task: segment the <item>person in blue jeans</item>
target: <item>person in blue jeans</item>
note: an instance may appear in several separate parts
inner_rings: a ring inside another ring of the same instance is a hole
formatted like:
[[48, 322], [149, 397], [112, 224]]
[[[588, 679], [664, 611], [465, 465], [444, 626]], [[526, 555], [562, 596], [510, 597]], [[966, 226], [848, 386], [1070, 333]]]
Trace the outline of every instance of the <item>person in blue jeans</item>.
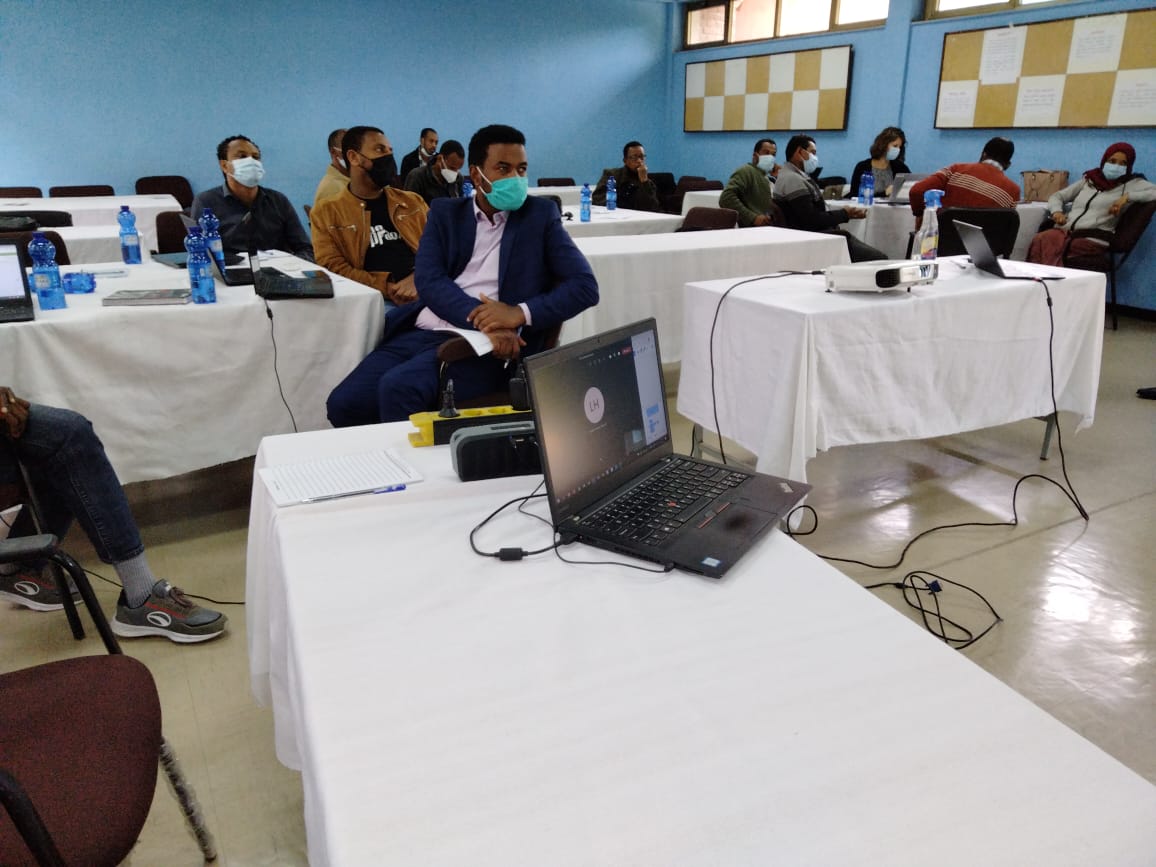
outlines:
[[[26, 468], [39, 499], [45, 531], [64, 539], [73, 519], [78, 521], [103, 562], [113, 565], [123, 586], [111, 625], [116, 634], [123, 637], [161, 636], [178, 643], [198, 643], [222, 636], [228, 619], [222, 613], [193, 604], [180, 589], [156, 577], [149, 568], [140, 534], [119, 481], [89, 420], [69, 410], [28, 403], [6, 387], [0, 387], [0, 483], [21, 481], [18, 460]], [[63, 606], [60, 592], [48, 569], [0, 564], [0, 598], [35, 611], [60, 610]], [[29, 510], [23, 508], [7, 529], [12, 537], [35, 534]]]

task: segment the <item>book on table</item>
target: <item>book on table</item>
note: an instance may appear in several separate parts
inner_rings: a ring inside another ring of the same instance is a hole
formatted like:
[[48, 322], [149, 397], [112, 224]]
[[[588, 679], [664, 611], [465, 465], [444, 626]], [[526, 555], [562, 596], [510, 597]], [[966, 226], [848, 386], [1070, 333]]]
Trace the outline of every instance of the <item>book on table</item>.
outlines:
[[187, 288], [176, 289], [123, 289], [112, 293], [102, 299], [102, 305], [108, 306], [180, 305], [188, 303], [192, 292]]

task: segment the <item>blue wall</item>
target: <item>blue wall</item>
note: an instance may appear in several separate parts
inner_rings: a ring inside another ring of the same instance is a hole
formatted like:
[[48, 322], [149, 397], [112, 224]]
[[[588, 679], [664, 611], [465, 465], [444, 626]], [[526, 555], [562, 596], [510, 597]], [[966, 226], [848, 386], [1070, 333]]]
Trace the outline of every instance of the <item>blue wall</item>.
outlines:
[[[1072, 181], [1096, 164], [1108, 143], [1129, 140], [1138, 151], [1138, 168], [1156, 182], [1156, 131], [1151, 128], [1036, 130], [938, 130], [933, 127], [944, 33], [1044, 20], [1149, 8], [1152, 0], [1096, 0], [1004, 13], [920, 22], [924, 0], [891, 0], [891, 12], [885, 27], [724, 48], [686, 52], [678, 51], [681, 35], [676, 25], [671, 44], [676, 60], [669, 88], [671, 112], [668, 120], [671, 138], [681, 143], [676, 171], [724, 180], [734, 168], [750, 158], [756, 133], [683, 133], [682, 103], [686, 64], [763, 52], [802, 50], [848, 43], [853, 46], [851, 104], [846, 131], [814, 133], [824, 174], [849, 176], [856, 162], [866, 157], [869, 144], [882, 128], [896, 122], [908, 135], [906, 162], [914, 171], [932, 171], [948, 163], [978, 159], [984, 143], [994, 135], [1007, 134], [1017, 146], [1010, 175], [1019, 184], [1021, 170], [1040, 168], [1068, 169]], [[1119, 283], [1120, 304], [1156, 309], [1156, 286], [1149, 275], [1156, 269], [1156, 232], [1154, 228], [1126, 267]], [[792, 130], [770, 131], [782, 149]]]
[[399, 157], [415, 147], [424, 125], [465, 143], [478, 127], [495, 122], [511, 123], [527, 133], [531, 177], [568, 174], [595, 181], [602, 166], [621, 164], [621, 145], [634, 136], [646, 141], [655, 165], [671, 160], [661, 144], [672, 59], [668, 49], [669, 14], [665, 4], [609, 0], [410, 3], [402, 0], [352, 0], [237, 3], [207, 0], [195, 4], [125, 0], [116, 4], [63, 0], [2, 0], [0, 18], [0, 185], [111, 183], [119, 193], [131, 193], [137, 176], [183, 173], [197, 190], [220, 183], [214, 148], [224, 136], [243, 132], [261, 145], [269, 186], [283, 191], [298, 205], [309, 202], [327, 162], [326, 137], [332, 128], [364, 122], [384, 129]]

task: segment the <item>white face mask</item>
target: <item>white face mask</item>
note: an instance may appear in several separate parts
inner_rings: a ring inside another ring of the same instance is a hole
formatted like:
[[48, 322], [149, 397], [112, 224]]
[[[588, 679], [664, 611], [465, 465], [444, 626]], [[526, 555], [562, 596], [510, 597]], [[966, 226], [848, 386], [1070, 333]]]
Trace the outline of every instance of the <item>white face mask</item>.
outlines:
[[244, 186], [252, 188], [258, 186], [266, 173], [260, 160], [250, 157], [246, 157], [231, 161], [233, 176], [236, 181]]
[[809, 175], [817, 169], [819, 165], [819, 161], [817, 153], [812, 153], [805, 159], [803, 167], [804, 172]]
[[900, 154], [900, 147], [890, 147], [886, 153], [886, 159], [889, 161], [894, 161], [898, 159]]
[[769, 172], [773, 170], [775, 165], [775, 155], [759, 155], [757, 166], [762, 172]]
[[1127, 166], [1114, 163], [1105, 163], [1102, 168], [1102, 175], [1108, 180], [1116, 180], [1123, 176], [1127, 171]]
[[427, 159], [433, 157], [436, 151], [427, 151], [424, 147], [419, 145], [419, 150], [421, 155]]
[[453, 184], [457, 179], [459, 174], [458, 171], [446, 168], [440, 169], [440, 171], [443, 178], [447, 184]]

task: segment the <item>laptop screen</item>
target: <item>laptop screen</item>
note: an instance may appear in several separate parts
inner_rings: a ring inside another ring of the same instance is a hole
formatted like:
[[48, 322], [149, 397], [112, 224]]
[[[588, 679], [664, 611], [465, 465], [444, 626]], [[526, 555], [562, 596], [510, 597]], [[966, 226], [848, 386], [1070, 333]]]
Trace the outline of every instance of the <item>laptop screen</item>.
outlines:
[[30, 293], [28, 288], [27, 279], [16, 242], [8, 241], [0, 241], [0, 303], [9, 303], [30, 301]]
[[672, 451], [656, 326], [653, 318], [528, 358], [526, 362], [537, 425], [539, 445], [555, 523], [579, 512]]

